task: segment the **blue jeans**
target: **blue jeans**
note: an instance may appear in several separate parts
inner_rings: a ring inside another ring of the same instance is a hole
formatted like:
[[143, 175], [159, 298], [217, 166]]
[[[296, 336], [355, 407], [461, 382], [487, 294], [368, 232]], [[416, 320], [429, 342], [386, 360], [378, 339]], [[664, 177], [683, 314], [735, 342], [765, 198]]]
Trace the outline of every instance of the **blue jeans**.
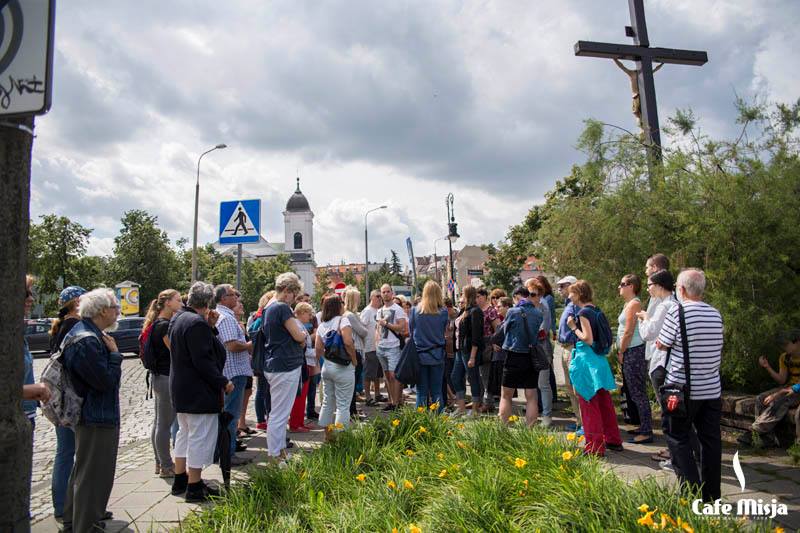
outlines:
[[444, 407], [444, 403], [442, 395], [442, 384], [444, 380], [444, 360], [441, 364], [435, 365], [420, 365], [417, 384], [416, 403], [416, 407], [428, 407], [428, 396], [430, 395], [432, 403], [438, 403], [438, 412], [442, 411]]
[[259, 423], [266, 422], [270, 409], [271, 405], [269, 389], [269, 385], [266, 379], [263, 375], [257, 376], [255, 406], [256, 416]]
[[230, 454], [232, 457], [235, 451], [237, 436], [237, 427], [240, 414], [242, 409], [243, 397], [248, 376], [235, 376], [230, 380], [234, 385], [234, 389], [230, 394], [226, 395], [225, 400], [224, 410], [234, 416], [229, 424], [228, 429], [230, 436]]
[[56, 448], [51, 485], [51, 493], [54, 510], [54, 515], [58, 517], [63, 516], [65, 499], [70, 475], [73, 467], [75, 454], [75, 435], [73, 430], [65, 427], [57, 426], [56, 431], [57, 444]]
[[452, 385], [457, 398], [461, 400], [465, 399], [466, 385], [466, 379], [469, 375], [471, 395], [474, 402], [481, 402], [482, 392], [479, 367], [477, 364], [472, 368], [468, 368], [469, 354], [464, 354], [461, 350], [456, 353], [453, 369], [451, 376]]

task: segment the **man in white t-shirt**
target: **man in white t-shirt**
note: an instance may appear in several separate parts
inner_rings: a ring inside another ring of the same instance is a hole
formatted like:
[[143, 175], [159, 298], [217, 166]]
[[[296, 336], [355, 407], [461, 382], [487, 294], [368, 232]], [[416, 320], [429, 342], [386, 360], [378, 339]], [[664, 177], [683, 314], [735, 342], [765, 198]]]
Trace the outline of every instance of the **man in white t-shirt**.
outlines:
[[402, 402], [402, 384], [395, 379], [395, 370], [400, 358], [400, 337], [407, 335], [407, 317], [402, 308], [393, 301], [394, 295], [391, 285], [385, 284], [381, 288], [381, 296], [384, 305], [376, 312], [376, 354], [385, 374], [389, 396], [389, 403], [383, 411], [391, 411], [399, 407]]
[[[368, 334], [365, 339], [364, 370], [364, 384], [366, 400], [366, 405], [371, 406], [376, 406], [380, 398], [380, 385], [383, 374], [381, 365], [377, 357], [376, 350], [376, 340], [374, 334]], [[383, 306], [383, 301], [379, 290], [372, 290], [369, 296], [369, 304], [362, 311], [360, 317], [368, 331], [375, 332], [377, 325], [377, 311]], [[374, 398], [371, 394], [374, 389]]]

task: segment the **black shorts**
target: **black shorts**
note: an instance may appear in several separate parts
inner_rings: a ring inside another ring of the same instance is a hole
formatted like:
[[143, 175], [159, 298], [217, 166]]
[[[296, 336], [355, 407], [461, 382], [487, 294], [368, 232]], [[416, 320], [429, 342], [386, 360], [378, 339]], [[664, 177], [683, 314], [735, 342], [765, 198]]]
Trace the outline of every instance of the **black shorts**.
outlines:
[[253, 387], [253, 378], [252, 376], [248, 376], [247, 381], [245, 386], [245, 390], [251, 390]]
[[538, 387], [538, 380], [539, 372], [534, 369], [533, 365], [533, 361], [530, 354], [526, 354], [508, 351], [503, 370], [502, 379], [502, 386], [507, 388], [530, 389], [534, 389]]

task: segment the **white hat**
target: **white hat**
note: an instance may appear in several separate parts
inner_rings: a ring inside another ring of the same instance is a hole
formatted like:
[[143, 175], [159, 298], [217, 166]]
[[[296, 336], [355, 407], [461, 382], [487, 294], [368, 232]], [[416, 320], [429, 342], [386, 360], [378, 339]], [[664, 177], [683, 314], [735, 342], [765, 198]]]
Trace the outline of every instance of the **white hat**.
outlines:
[[577, 278], [571, 275], [568, 275], [559, 280], [557, 283], [558, 286], [565, 284], [567, 284], [571, 285], [577, 282]]

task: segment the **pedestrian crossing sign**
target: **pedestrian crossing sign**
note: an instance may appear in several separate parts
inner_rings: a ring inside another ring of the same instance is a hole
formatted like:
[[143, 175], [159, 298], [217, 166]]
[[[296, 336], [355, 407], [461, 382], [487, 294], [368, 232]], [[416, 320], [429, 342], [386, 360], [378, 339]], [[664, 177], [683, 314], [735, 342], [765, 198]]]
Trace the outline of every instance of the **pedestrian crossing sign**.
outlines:
[[220, 207], [219, 243], [223, 245], [254, 243], [258, 243], [260, 239], [260, 198], [251, 200], [240, 200], [221, 202]]

